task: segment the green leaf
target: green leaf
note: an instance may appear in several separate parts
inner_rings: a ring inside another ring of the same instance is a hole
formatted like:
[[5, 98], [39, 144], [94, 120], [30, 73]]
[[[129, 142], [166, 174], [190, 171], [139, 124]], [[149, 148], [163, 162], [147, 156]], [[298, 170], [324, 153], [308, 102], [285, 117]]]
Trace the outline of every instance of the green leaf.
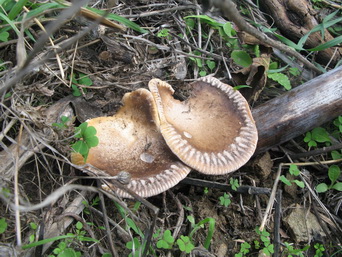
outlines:
[[132, 219], [127, 217], [125, 220], [127, 225], [137, 234], [142, 238], [144, 237], [144, 235], [140, 228], [138, 228], [136, 224]]
[[90, 138], [95, 136], [97, 132], [95, 127], [93, 126], [88, 126], [90, 127], [86, 127], [83, 132], [82, 135], [83, 133], [83, 137], [86, 141], [89, 137]]
[[206, 63], [208, 67], [211, 71], [216, 67], [216, 65], [215, 61], [207, 60], [206, 59]]
[[340, 152], [336, 151], [332, 151], [331, 154], [333, 160], [341, 159], [342, 158], [342, 154]]
[[298, 187], [302, 188], [306, 187], [305, 186], [304, 182], [297, 180], [293, 180], [293, 181]]
[[311, 140], [308, 144], [309, 147], [317, 147], [317, 143], [315, 141]]
[[268, 73], [267, 77], [277, 82], [281, 85], [287, 90], [290, 90], [291, 88], [291, 84], [289, 79], [285, 74], [279, 73]]
[[328, 189], [328, 185], [324, 183], [320, 183], [322, 184], [318, 184], [316, 187], [316, 191], [319, 193], [323, 193], [327, 191]]
[[327, 142], [331, 142], [328, 132], [323, 128], [321, 127], [319, 127], [312, 130], [312, 139], [316, 141], [317, 142], [322, 143]]
[[169, 36], [169, 32], [170, 30], [166, 28], [164, 28], [157, 33], [157, 37], [159, 37], [163, 38], [164, 36], [164, 38]]
[[190, 29], [194, 29], [195, 25], [195, 23], [194, 19], [188, 18], [184, 20], [186, 21], [185, 22], [186, 24], [189, 28]]
[[229, 22], [225, 23], [223, 26], [223, 30], [225, 34], [229, 37], [232, 37], [236, 35], [236, 31], [233, 28], [231, 23]]
[[88, 75], [81, 73], [79, 73], [79, 77], [78, 82], [79, 84], [87, 86], [91, 86], [93, 84], [92, 80], [88, 77]]
[[206, 15], [192, 15], [184, 17], [184, 19], [192, 18], [196, 18], [201, 20], [200, 21], [208, 24], [214, 27], [222, 27], [223, 25], [224, 24], [220, 23]]
[[81, 96], [82, 94], [79, 88], [75, 84], [71, 84], [73, 85], [71, 86], [73, 90], [72, 94], [77, 97], [77, 96]]
[[283, 175], [282, 175], [279, 177], [280, 181], [281, 181], [285, 184], [289, 186], [291, 186], [291, 182]]
[[340, 44], [342, 41], [342, 36], [338, 36], [340, 37], [337, 37], [331, 40], [316, 47], [309, 49], [306, 50], [310, 51], [321, 51], [326, 49], [329, 48], [333, 47]]
[[236, 90], [240, 90], [242, 88], [253, 88], [251, 86], [245, 85], [237, 85], [239, 86], [234, 86], [233, 89]]
[[33, 243], [35, 240], [35, 235], [33, 234], [32, 233], [29, 237], [29, 243]]
[[300, 74], [300, 73], [299, 69], [295, 67], [290, 67], [292, 68], [289, 68], [290, 75], [291, 74], [294, 76], [299, 76]]
[[83, 226], [82, 222], [79, 222], [79, 220], [76, 224], [76, 228], [79, 230], [80, 230], [84, 227]]
[[194, 216], [190, 215], [188, 216], [187, 217], [188, 221], [193, 225], [195, 224], [195, 221]]
[[3, 14], [3, 13], [0, 12], [0, 19], [4, 21], [9, 24], [11, 28], [15, 31], [18, 36], [20, 36], [20, 32], [13, 21], [12, 20], [8, 18], [8, 16]]
[[0, 234], [4, 233], [6, 230], [8, 225], [5, 218], [1, 218], [0, 221]]
[[331, 165], [329, 168], [328, 173], [329, 179], [331, 180], [331, 184], [334, 184], [340, 176], [341, 172], [339, 166], [335, 165]]
[[247, 67], [251, 65], [252, 63], [252, 59], [246, 51], [240, 50], [233, 50], [231, 54], [231, 58], [233, 59], [235, 63], [243, 67]]
[[27, 18], [39, 15], [39, 14], [43, 14], [45, 11], [54, 9], [59, 8], [64, 8], [66, 7], [62, 5], [57, 3], [42, 3], [44, 4], [40, 4], [40, 6], [35, 8], [31, 10], [27, 13]]
[[11, 10], [8, 14], [8, 18], [11, 20], [15, 20], [15, 19], [19, 13], [23, 11], [23, 6], [26, 4], [27, 0], [21, 0], [17, 1], [13, 8]]
[[203, 77], [207, 75], [206, 71], [202, 70], [199, 72], [199, 74], [202, 78]]
[[126, 243], [126, 247], [131, 250], [134, 248], [136, 249], [134, 250], [139, 250], [141, 246], [141, 244], [138, 239], [139, 238], [134, 237], [133, 239], [134, 240]]
[[157, 248], [162, 249], [170, 249], [173, 247], [170, 247], [168, 243], [165, 241], [161, 239], [161, 241], [160, 239], [157, 243]]
[[0, 35], [0, 41], [5, 42], [7, 42], [8, 41], [9, 33], [5, 31], [3, 32], [1, 32]]
[[305, 137], [304, 138], [304, 142], [308, 143], [309, 142], [312, 140], [311, 132], [307, 132]]
[[300, 170], [298, 169], [297, 165], [291, 164], [289, 170], [290, 174], [295, 175], [293, 176], [298, 176], [300, 174]]
[[186, 253], [190, 253], [194, 248], [194, 246], [190, 241], [189, 237], [181, 235], [180, 239], [177, 240], [177, 245], [178, 243], [179, 248], [181, 251], [185, 251]]
[[170, 230], [166, 230], [164, 233], [163, 237], [166, 242], [170, 244], [174, 243], [174, 239], [172, 235]]
[[55, 237], [42, 240], [29, 244], [22, 246], [22, 249], [27, 249], [41, 245], [48, 244], [46, 243], [53, 242], [59, 240], [70, 238], [75, 238], [76, 236], [72, 234], [66, 234], [68, 235], [63, 235]]
[[183, 240], [179, 239], [176, 240], [178, 241], [176, 241], [178, 245], [180, 250], [183, 251], [185, 251], [185, 242], [184, 244]]
[[31, 229], [36, 230], [38, 227], [36, 223], [32, 222], [28, 223], [30, 224]]
[[334, 184], [332, 188], [339, 191], [342, 191], [342, 183], [340, 182], [336, 182], [338, 183]]
[[106, 11], [99, 10], [94, 8], [86, 7], [86, 9], [90, 10], [97, 14], [106, 16], [105, 17], [105, 18], [119, 22], [132, 29], [140, 33], [148, 33], [148, 31], [140, 27], [140, 26], [133, 22], [125, 18], [115, 14], [109, 13], [104, 12]]
[[73, 249], [71, 248], [67, 248], [61, 252], [56, 256], [59, 257], [77, 257], [81, 255], [77, 254], [81, 252], [77, 252]]
[[86, 156], [87, 155], [89, 151], [89, 147], [88, 146], [84, 141], [81, 140], [76, 142], [72, 145], [72, 149], [76, 152], [80, 153], [82, 156]]
[[77, 127], [81, 130], [81, 134], [83, 138], [84, 137], [85, 131], [86, 131], [88, 126], [88, 122], [84, 122], [82, 123]]
[[90, 147], [88, 148], [95, 147], [99, 144], [99, 140], [97, 136], [94, 136], [86, 139], [87, 145]]

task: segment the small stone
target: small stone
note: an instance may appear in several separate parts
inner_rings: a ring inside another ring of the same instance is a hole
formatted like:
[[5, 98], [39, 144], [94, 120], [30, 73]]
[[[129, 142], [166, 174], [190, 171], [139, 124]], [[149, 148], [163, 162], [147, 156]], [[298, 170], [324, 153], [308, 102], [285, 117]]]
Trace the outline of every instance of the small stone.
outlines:
[[303, 242], [307, 242], [316, 235], [320, 235], [323, 239], [326, 235], [321, 227], [318, 222], [316, 216], [299, 205], [296, 205], [290, 214], [283, 219], [283, 220], [297, 243]]

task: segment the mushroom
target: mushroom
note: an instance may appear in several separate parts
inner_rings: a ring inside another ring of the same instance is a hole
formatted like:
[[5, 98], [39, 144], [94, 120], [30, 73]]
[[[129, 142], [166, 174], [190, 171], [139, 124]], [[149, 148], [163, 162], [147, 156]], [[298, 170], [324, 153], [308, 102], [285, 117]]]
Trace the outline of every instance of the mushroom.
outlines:
[[181, 161], [200, 172], [207, 174], [225, 174], [236, 170], [246, 163], [254, 153], [257, 142], [257, 129], [247, 102], [241, 94], [230, 86], [221, 82], [217, 79], [207, 76], [191, 84], [191, 88], [190, 97], [184, 101], [175, 100], [173, 96], [174, 91], [169, 84], [158, 79], [152, 79], [149, 83], [149, 88], [153, 95], [157, 107], [158, 113], [156, 124], [158, 124], [160, 131], [171, 150]]
[[[125, 94], [123, 98], [123, 105], [113, 117], [100, 117], [92, 119], [88, 121], [88, 126], [94, 126], [97, 131], [96, 135], [99, 139], [99, 145], [90, 149], [86, 162], [112, 176], [116, 176], [123, 171], [129, 174], [130, 180], [127, 185], [127, 187], [142, 197], [149, 197], [160, 193], [174, 186], [185, 177], [190, 172], [190, 168], [183, 164], [178, 159], [170, 150], [166, 144], [155, 123], [157, 113], [152, 95], [147, 89], [139, 89], [133, 92]], [[80, 165], [84, 164], [84, 158], [78, 153], [72, 153], [71, 159], [74, 164]], [[131, 197], [128, 193], [111, 185], [110, 188], [114, 190], [122, 197]], [[103, 189], [109, 189], [107, 185], [103, 185]], [[96, 174], [96, 170], [92, 171]]]

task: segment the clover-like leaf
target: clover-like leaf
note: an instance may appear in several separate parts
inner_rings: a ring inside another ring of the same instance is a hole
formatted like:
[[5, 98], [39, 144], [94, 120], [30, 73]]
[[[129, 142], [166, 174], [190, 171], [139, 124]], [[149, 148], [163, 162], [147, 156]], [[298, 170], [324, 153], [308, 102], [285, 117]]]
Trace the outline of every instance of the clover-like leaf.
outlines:
[[87, 86], [91, 86], [93, 83], [91, 79], [85, 74], [81, 73], [79, 73], [79, 77], [78, 82], [79, 84]]
[[214, 61], [208, 60], [207, 59], [206, 63], [208, 67], [211, 71], [216, 67], [216, 63]]
[[87, 155], [89, 151], [89, 147], [88, 147], [87, 143], [81, 140], [76, 142], [72, 145], [72, 149], [76, 152], [80, 153], [82, 156], [86, 156]]
[[293, 164], [291, 164], [289, 170], [290, 174], [295, 175], [293, 176], [298, 176], [300, 174], [300, 170], [299, 170], [297, 165]]

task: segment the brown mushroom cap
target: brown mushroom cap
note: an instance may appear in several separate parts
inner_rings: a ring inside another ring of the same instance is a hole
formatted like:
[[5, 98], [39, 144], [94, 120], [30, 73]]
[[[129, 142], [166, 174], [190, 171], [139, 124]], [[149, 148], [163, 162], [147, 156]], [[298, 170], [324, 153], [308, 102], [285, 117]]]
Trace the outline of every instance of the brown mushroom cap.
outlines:
[[[160, 193], [174, 186], [190, 172], [190, 168], [181, 163], [175, 155], [170, 150], [166, 144], [155, 123], [156, 108], [151, 93], [145, 89], [139, 89], [133, 92], [125, 94], [123, 100], [124, 106], [119, 109], [115, 116], [94, 118], [88, 121], [88, 126], [94, 126], [97, 131], [96, 135], [99, 139], [98, 146], [91, 148], [86, 162], [101, 170], [105, 171], [110, 176], [118, 175], [121, 171], [125, 171], [129, 173], [131, 179], [127, 187], [142, 197], [149, 197]], [[73, 163], [79, 165], [83, 164], [83, 157], [77, 153], [72, 153], [71, 159]], [[130, 197], [128, 193], [113, 187], [112, 188], [123, 197]]]
[[158, 79], [151, 80], [149, 84], [149, 88], [152, 93], [155, 100], [158, 111], [158, 121], [160, 130], [166, 142], [174, 154], [187, 165], [205, 174], [225, 174], [236, 170], [246, 163], [254, 153], [257, 142], [257, 130], [247, 102], [241, 94], [230, 86], [221, 82], [213, 77], [205, 77], [200, 80], [191, 84], [191, 94], [189, 98], [183, 102], [173, 98], [174, 91], [170, 85]]

